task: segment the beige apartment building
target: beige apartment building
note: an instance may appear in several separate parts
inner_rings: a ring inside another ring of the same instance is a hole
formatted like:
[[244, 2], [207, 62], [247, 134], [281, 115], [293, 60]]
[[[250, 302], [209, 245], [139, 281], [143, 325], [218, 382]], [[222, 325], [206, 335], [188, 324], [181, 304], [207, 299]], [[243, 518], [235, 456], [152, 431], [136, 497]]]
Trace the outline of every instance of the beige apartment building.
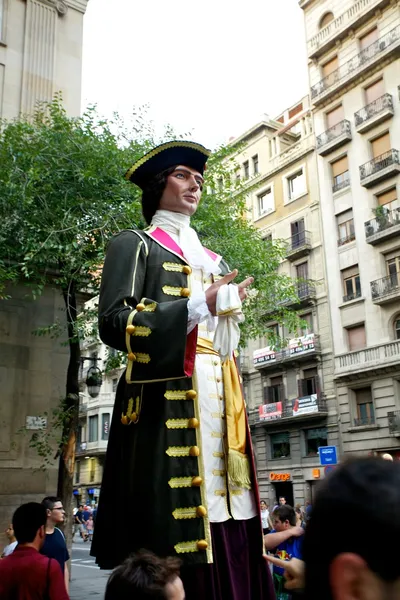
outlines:
[[316, 163], [315, 140], [308, 96], [273, 120], [267, 117], [231, 143], [244, 149], [234, 158], [238, 166], [234, 176], [249, 180], [248, 209], [249, 217], [265, 239], [284, 241], [286, 249], [285, 257], [280, 266], [280, 272], [307, 282], [298, 283], [298, 302], [287, 305], [297, 311], [307, 324], [305, 329], [291, 334], [271, 319], [265, 326], [273, 330], [288, 343], [280, 350], [270, 347], [266, 337], [250, 343], [240, 357], [250, 422], [254, 444], [261, 497], [273, 506], [280, 495], [284, 495], [290, 504], [312, 499], [316, 482], [324, 477], [325, 472], [319, 461], [318, 447], [339, 444], [336, 401], [333, 382], [333, 356], [321, 224], [320, 203]]
[[[33, 335], [33, 331], [57, 321], [63, 313], [64, 302], [60, 294], [52, 288], [45, 289], [39, 299], [32, 301], [26, 300], [26, 288], [22, 285], [12, 289], [12, 299], [0, 301], [0, 378], [2, 395], [0, 411], [0, 531], [4, 530], [17, 506], [23, 502], [42, 499], [45, 494], [54, 494], [57, 488], [57, 460], [46, 470], [41, 470], [42, 460], [35, 449], [29, 446], [29, 438], [39, 430], [47, 429], [49, 424], [47, 420], [65, 392], [65, 384], [68, 361], [68, 348], [60, 344], [63, 340]], [[22, 112], [31, 114], [37, 101], [50, 100], [54, 92], [62, 90], [65, 107], [70, 115], [79, 115], [81, 100], [81, 70], [83, 17], [88, 0], [0, 0], [0, 118], [14, 118]], [[0, 544], [5, 544], [5, 538], [1, 538]]]
[[340, 427], [344, 453], [379, 453], [387, 451], [400, 458], [400, 205], [398, 200], [400, 161], [400, 8], [397, 0], [301, 0], [300, 5], [304, 12], [309, 68], [310, 92], [315, 129], [327, 281], [333, 337], [334, 359], [334, 376], [340, 413]]

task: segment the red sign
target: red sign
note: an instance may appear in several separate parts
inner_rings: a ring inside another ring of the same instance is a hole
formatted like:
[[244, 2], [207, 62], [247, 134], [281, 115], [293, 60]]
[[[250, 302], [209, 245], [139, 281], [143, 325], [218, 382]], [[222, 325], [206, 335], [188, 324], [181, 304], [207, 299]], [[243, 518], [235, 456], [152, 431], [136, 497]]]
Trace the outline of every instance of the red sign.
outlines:
[[265, 404], [259, 406], [259, 420], [272, 420], [277, 419], [282, 417], [282, 402], [273, 403]]
[[271, 472], [273, 473], [270, 473], [269, 477], [271, 481], [278, 481], [285, 482], [290, 480], [290, 473], [277, 473]]

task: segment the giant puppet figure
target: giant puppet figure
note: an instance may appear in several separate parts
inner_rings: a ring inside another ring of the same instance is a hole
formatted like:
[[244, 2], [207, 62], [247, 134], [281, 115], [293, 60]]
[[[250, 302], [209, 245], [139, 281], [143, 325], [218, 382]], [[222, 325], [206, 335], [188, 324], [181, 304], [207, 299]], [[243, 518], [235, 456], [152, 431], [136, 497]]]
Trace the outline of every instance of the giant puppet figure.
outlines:
[[118, 385], [94, 536], [92, 552], [101, 568], [113, 568], [132, 552], [141, 548], [149, 549], [161, 556], [173, 555], [183, 559], [182, 576], [188, 600], [268, 600], [273, 598], [270, 575], [263, 554], [263, 542], [251, 442], [240, 382], [233, 351], [238, 341], [238, 321], [242, 318], [241, 303], [253, 279], [249, 278], [237, 285], [228, 285], [237, 276], [237, 271], [230, 272], [222, 258], [202, 246], [189, 221], [200, 201], [205, 165], [210, 152], [201, 145], [185, 141], [174, 141], [158, 146], [135, 163], [125, 175], [143, 190], [142, 207], [149, 229], [122, 231], [110, 241], [104, 266], [99, 303], [99, 332], [104, 343], [127, 354], [127, 368]]

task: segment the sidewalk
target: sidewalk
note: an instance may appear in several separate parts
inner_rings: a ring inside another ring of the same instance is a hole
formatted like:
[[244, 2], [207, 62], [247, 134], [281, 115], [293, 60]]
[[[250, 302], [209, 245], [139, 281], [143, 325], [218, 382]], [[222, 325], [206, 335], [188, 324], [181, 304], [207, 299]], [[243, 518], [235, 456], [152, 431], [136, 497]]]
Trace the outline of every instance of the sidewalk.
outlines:
[[111, 571], [101, 571], [97, 566], [93, 557], [90, 556], [90, 543], [85, 543], [76, 534], [72, 547], [70, 566], [71, 570], [70, 593], [70, 600], [91, 600], [89, 599], [103, 600], [106, 584]]

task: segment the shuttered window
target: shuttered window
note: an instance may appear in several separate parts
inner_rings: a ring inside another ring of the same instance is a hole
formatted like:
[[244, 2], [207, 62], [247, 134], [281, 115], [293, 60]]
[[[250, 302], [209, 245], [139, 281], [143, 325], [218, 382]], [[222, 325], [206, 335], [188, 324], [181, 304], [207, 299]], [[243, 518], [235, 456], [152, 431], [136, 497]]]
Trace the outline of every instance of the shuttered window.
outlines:
[[347, 156], [344, 157], [332, 163], [332, 173], [334, 177], [336, 177], [348, 171], [348, 160]]
[[348, 335], [348, 339], [349, 351], [353, 351], [367, 347], [366, 346], [366, 334], [364, 324], [359, 326], [350, 328], [347, 329]]
[[366, 104], [370, 104], [370, 103], [375, 101], [385, 93], [384, 90], [384, 85], [383, 78], [382, 78], [377, 81], [369, 86], [365, 88], [365, 94]]
[[319, 25], [320, 29], [321, 29], [325, 27], [331, 22], [334, 20], [334, 16], [332, 12], [327, 12], [322, 18]]
[[327, 77], [332, 73], [338, 69], [338, 57], [336, 56], [328, 62], [323, 65], [322, 70], [322, 74], [323, 78]]
[[372, 150], [373, 157], [376, 158], [386, 153], [390, 150], [390, 140], [389, 131], [383, 135], [377, 138], [371, 142]]
[[381, 207], [382, 206], [395, 201], [397, 200], [397, 192], [396, 188], [395, 188], [378, 195], [377, 196], [378, 203]]
[[329, 111], [326, 115], [326, 124], [328, 129], [336, 125], [341, 121], [344, 119], [344, 110], [342, 104], [331, 111]]
[[375, 419], [373, 402], [372, 397], [371, 388], [361, 388], [356, 390], [355, 389], [357, 417], [357, 420], [355, 424], [359, 426], [363, 426], [370, 425], [375, 423]]
[[375, 28], [368, 33], [363, 36], [359, 39], [360, 43], [360, 49], [363, 50], [368, 47], [376, 41], [377, 41], [378, 37], [378, 30], [379, 29]]

